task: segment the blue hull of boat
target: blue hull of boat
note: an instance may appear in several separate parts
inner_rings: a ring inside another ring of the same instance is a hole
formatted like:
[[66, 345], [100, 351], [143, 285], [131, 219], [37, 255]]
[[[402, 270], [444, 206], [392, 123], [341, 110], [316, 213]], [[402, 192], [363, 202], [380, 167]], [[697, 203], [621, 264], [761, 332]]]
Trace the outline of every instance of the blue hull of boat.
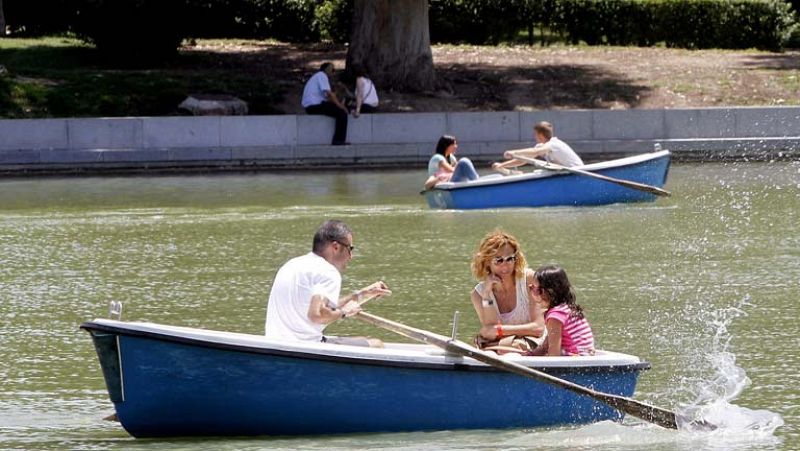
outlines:
[[[591, 206], [627, 202], [653, 201], [658, 197], [651, 193], [586, 176], [569, 173], [548, 174], [540, 172], [541, 177], [528, 175], [522, 176], [512, 176], [483, 181], [448, 184], [440, 185], [431, 190], [425, 191], [426, 200], [431, 209], [477, 209], [523, 207], [569, 206]], [[586, 170], [614, 178], [646, 184], [662, 188], [666, 182], [670, 161], [670, 154], [667, 150], [655, 153], [582, 167]], [[591, 167], [601, 168], [596, 170]]]
[[[397, 362], [308, 354], [300, 354], [207, 343], [185, 338], [150, 336], [87, 323], [81, 326], [92, 333], [110, 395], [121, 424], [134, 437], [280, 435], [493, 428], [516, 428], [583, 423], [622, 419], [619, 412], [593, 400], [553, 386], [486, 367], [460, 364], [458, 360], [440, 364]], [[600, 391], [625, 396], [633, 395], [639, 371], [650, 366], [641, 364], [605, 367], [546, 369], [551, 374]]]

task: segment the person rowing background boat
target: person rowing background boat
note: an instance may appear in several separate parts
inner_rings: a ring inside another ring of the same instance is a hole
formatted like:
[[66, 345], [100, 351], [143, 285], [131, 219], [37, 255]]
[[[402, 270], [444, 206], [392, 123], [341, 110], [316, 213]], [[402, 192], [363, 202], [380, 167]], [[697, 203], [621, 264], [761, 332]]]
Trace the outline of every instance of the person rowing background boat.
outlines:
[[504, 156], [508, 161], [493, 163], [492, 168], [497, 171], [505, 173], [510, 172], [508, 168], [518, 167], [529, 163], [521, 159], [515, 157], [520, 156], [530, 158], [544, 157], [546, 161], [567, 167], [580, 166], [584, 164], [582, 160], [572, 148], [565, 142], [554, 136], [554, 128], [552, 124], [543, 120], [533, 126], [536, 143], [535, 147], [505, 151]]

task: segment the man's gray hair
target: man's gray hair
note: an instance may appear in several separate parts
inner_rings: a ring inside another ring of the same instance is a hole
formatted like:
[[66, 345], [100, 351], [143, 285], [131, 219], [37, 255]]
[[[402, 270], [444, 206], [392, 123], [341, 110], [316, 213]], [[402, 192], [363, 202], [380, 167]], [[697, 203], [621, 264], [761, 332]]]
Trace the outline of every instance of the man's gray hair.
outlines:
[[327, 244], [336, 241], [347, 245], [347, 236], [352, 235], [352, 231], [350, 229], [344, 222], [337, 220], [328, 220], [321, 225], [317, 230], [313, 238], [312, 251], [317, 254], [320, 254], [324, 249]]

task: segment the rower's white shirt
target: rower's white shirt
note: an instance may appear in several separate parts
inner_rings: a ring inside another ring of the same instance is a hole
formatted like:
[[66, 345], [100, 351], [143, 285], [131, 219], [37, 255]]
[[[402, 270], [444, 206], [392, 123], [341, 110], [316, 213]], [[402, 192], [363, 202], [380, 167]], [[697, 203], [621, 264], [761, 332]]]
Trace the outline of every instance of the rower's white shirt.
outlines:
[[565, 167], [580, 166], [584, 164], [582, 160], [570, 146], [556, 137], [553, 137], [545, 144], [551, 149], [545, 156], [546, 161], [554, 163]]
[[320, 256], [311, 252], [305, 255], [291, 259], [281, 267], [275, 277], [268, 301], [265, 330], [265, 335], [269, 338], [285, 340], [314, 341], [321, 341], [325, 324], [318, 324], [309, 320], [308, 312], [312, 297], [317, 294], [329, 299], [329, 306], [335, 306], [338, 301], [341, 289], [341, 275], [337, 268]]

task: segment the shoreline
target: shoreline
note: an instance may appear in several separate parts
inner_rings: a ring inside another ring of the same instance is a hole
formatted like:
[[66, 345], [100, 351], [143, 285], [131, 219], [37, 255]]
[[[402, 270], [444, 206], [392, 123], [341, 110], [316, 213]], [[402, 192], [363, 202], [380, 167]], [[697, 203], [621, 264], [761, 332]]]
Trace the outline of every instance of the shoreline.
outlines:
[[760, 161], [800, 159], [800, 107], [734, 107], [728, 108], [629, 110], [561, 110], [528, 112], [390, 113], [367, 115], [348, 121], [348, 146], [326, 145], [333, 133], [333, 120], [325, 117], [302, 115], [42, 119], [0, 120], [0, 176], [156, 174], [204, 172], [243, 172], [285, 170], [399, 169], [424, 167], [439, 136], [445, 134], [455, 135], [460, 143], [459, 156], [471, 158], [478, 166], [502, 159], [502, 151], [532, 146], [532, 124], [542, 120], [551, 121], [556, 127], [556, 135], [570, 144], [585, 161], [592, 162], [651, 152], [656, 144], [672, 152], [674, 161]]

